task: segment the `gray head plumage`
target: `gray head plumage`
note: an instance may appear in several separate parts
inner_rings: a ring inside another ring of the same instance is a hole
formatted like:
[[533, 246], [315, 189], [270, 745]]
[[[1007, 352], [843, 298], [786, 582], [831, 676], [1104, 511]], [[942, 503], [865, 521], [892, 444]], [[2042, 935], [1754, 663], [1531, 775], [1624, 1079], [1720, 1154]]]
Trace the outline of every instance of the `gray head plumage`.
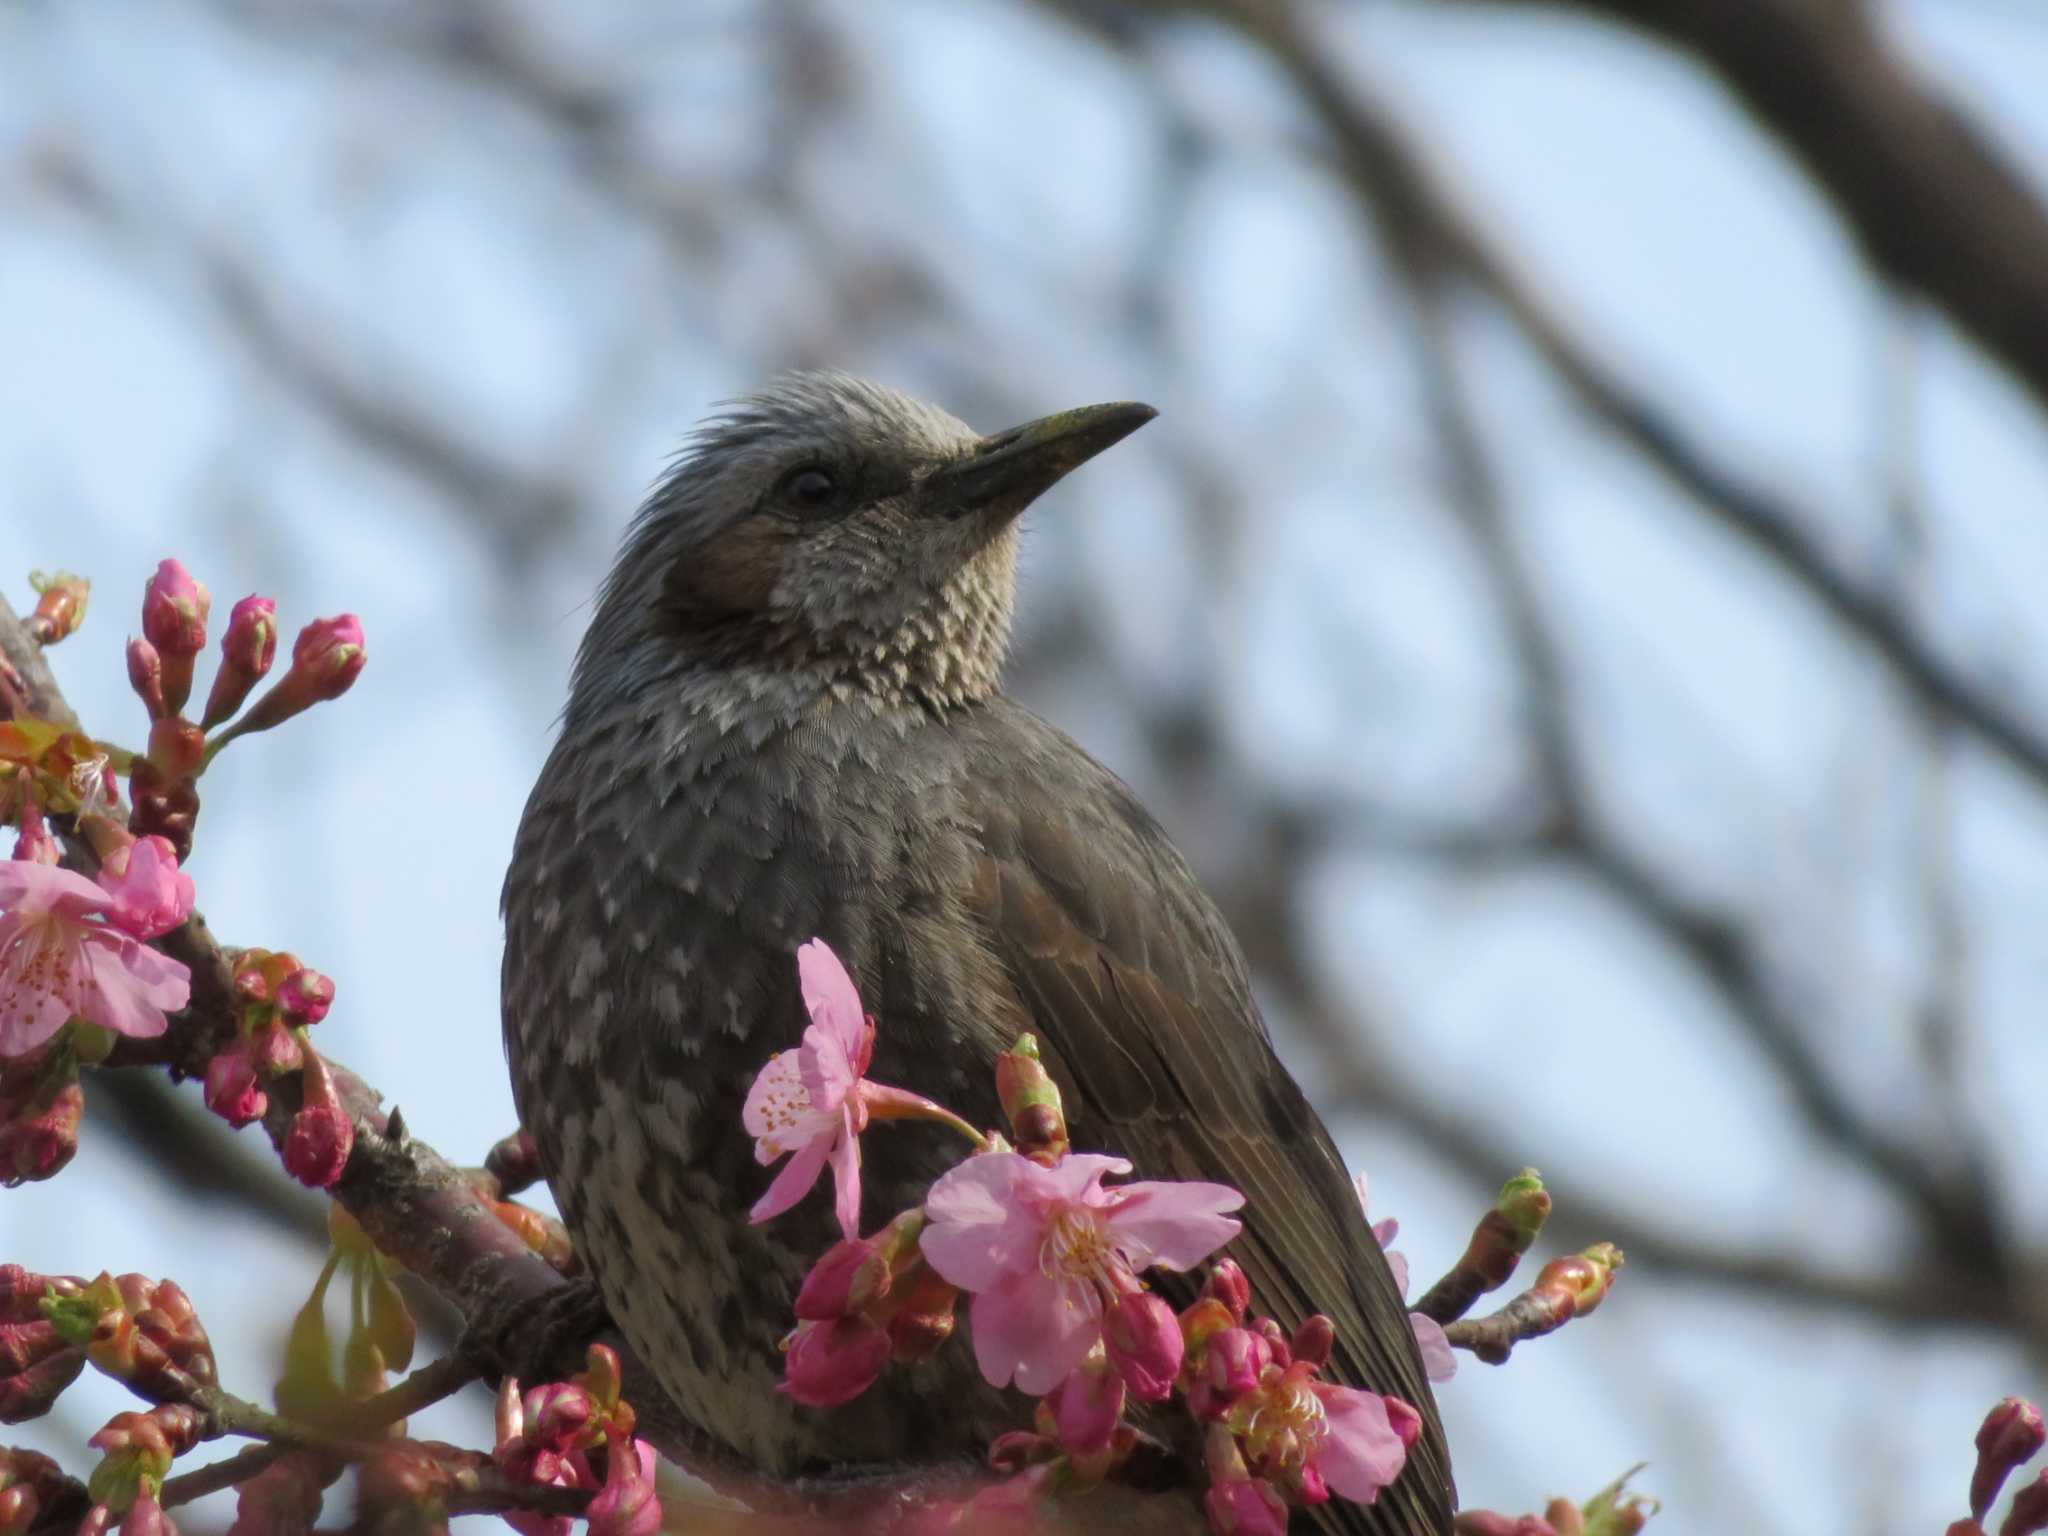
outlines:
[[687, 669], [768, 668], [948, 703], [992, 691], [1006, 641], [1014, 579], [1016, 515], [1060, 476], [1151, 418], [1150, 407], [1122, 404], [1083, 408], [986, 437], [937, 407], [841, 372], [784, 375], [765, 391], [734, 401], [698, 429], [630, 526], [578, 659], [573, 694], [605, 693]]

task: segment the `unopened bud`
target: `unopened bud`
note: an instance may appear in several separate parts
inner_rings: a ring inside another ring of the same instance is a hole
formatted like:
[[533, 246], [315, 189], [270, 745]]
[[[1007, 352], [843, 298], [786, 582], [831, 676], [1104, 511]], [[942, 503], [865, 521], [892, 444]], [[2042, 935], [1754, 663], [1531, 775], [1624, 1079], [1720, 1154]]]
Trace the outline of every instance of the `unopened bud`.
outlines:
[[1170, 1396], [1183, 1361], [1185, 1345], [1179, 1321], [1169, 1304], [1152, 1292], [1142, 1291], [1124, 1295], [1105, 1313], [1103, 1339], [1110, 1361], [1123, 1377], [1133, 1395], [1145, 1402], [1161, 1402]]
[[825, 1322], [865, 1307], [872, 1300], [887, 1293], [890, 1279], [888, 1266], [870, 1239], [843, 1239], [826, 1251], [807, 1273], [792, 1308], [797, 1318]]
[[84, 619], [90, 592], [90, 580], [68, 572], [59, 571], [51, 576], [37, 571], [30, 575], [31, 586], [40, 594], [37, 607], [23, 624], [33, 639], [45, 646], [54, 645], [77, 631]]
[[1218, 1333], [1208, 1341], [1204, 1361], [1204, 1372], [1213, 1410], [1220, 1410], [1228, 1401], [1255, 1389], [1271, 1356], [1265, 1341], [1256, 1334], [1244, 1328], [1229, 1328]]
[[262, 1117], [268, 1105], [267, 1095], [247, 1054], [238, 1048], [219, 1053], [209, 1060], [205, 1072], [204, 1098], [207, 1108], [238, 1129]]
[[144, 638], [133, 638], [128, 642], [126, 656], [130, 687], [143, 702], [152, 721], [166, 718], [170, 712], [167, 706], [164, 693], [163, 661], [156, 647]]
[[1085, 1361], [1065, 1378], [1046, 1400], [1052, 1425], [1061, 1445], [1070, 1455], [1092, 1457], [1108, 1450], [1123, 1414], [1127, 1389], [1123, 1378], [1099, 1356]]
[[888, 1319], [887, 1330], [894, 1362], [906, 1364], [931, 1359], [950, 1338], [955, 1328], [955, 1309], [960, 1292], [931, 1269], [919, 1267], [905, 1290], [898, 1284], [904, 1299]]
[[996, 1073], [998, 1097], [1017, 1141], [1018, 1150], [1024, 1154], [1057, 1157], [1067, 1151], [1068, 1139], [1059, 1090], [1043, 1066], [1035, 1036], [1024, 1034], [1009, 1051], [998, 1055]]
[[275, 654], [277, 631], [274, 600], [252, 594], [236, 603], [222, 639], [222, 661], [207, 700], [201, 723], [208, 730], [232, 717], [254, 687], [269, 671]]
[[335, 618], [316, 620], [303, 628], [294, 644], [292, 667], [239, 718], [214, 738], [209, 752], [217, 752], [235, 738], [273, 728], [315, 704], [336, 698], [350, 689], [366, 660], [363, 631], [355, 614], [345, 614]]
[[776, 1388], [798, 1402], [811, 1407], [836, 1407], [861, 1394], [872, 1384], [891, 1355], [890, 1334], [861, 1316], [855, 1315], [824, 1322], [802, 1322], [788, 1342], [783, 1379]]
[[1285, 1536], [1288, 1526], [1288, 1507], [1276, 1489], [1263, 1478], [1244, 1477], [1212, 1483], [1203, 1503], [1210, 1531], [1220, 1536]]
[[1999, 1536], [2031, 1536], [2048, 1529], [2048, 1470], [2024, 1484], [2015, 1492], [2005, 1520], [2000, 1529]]
[[0, 1069], [0, 1182], [10, 1188], [51, 1178], [68, 1164], [76, 1153], [84, 1106], [75, 1055], [59, 1054], [39, 1062], [10, 1063]]
[[1242, 1323], [1251, 1302], [1249, 1283], [1241, 1267], [1233, 1260], [1226, 1257], [1212, 1264], [1201, 1294], [1216, 1299], [1228, 1309], [1234, 1322]]
[[142, 612], [143, 635], [162, 657], [163, 692], [166, 714], [177, 714], [190, 696], [194, 658], [205, 647], [210, 598], [205, 587], [192, 578], [179, 561], [166, 558], [146, 584]]
[[1328, 1363], [1334, 1348], [1336, 1331], [1333, 1321], [1324, 1314], [1311, 1314], [1295, 1331], [1290, 1341], [1291, 1356], [1318, 1368]]
[[314, 1104], [305, 1106], [292, 1118], [283, 1155], [285, 1169], [309, 1188], [329, 1188], [340, 1180], [353, 1148], [354, 1128], [350, 1117], [336, 1104]]
[[277, 990], [277, 1002], [298, 1024], [313, 1025], [324, 1019], [331, 1008], [335, 995], [335, 986], [332, 980], [322, 973], [303, 966], [287, 975]]
[[2041, 1413], [2033, 1404], [2017, 1397], [2006, 1397], [1991, 1410], [1975, 1435], [1977, 1461], [1970, 1486], [1970, 1506], [1974, 1519], [1983, 1521], [2008, 1477], [2040, 1451], [2048, 1435]]

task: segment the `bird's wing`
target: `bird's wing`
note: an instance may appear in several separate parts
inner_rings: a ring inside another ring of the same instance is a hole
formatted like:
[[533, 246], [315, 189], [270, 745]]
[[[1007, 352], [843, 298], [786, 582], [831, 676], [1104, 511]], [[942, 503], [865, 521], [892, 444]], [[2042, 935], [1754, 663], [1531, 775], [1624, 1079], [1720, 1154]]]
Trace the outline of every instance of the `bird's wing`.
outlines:
[[1369, 1508], [1333, 1501], [1318, 1512], [1322, 1529], [1387, 1535], [1448, 1532], [1452, 1494], [1442, 1433], [1399, 1293], [1328, 1132], [1272, 1049], [1250, 991], [1242, 954], [1181, 857], [1127, 787], [1056, 730], [1016, 707], [998, 703], [981, 748], [1002, 758], [972, 777], [981, 851], [969, 904], [1017, 990], [1065, 1094], [1077, 1147], [1113, 1150], [1134, 1162], [1138, 1177], [1221, 1180], [1245, 1194], [1244, 1233], [1232, 1246], [1251, 1283], [1255, 1306], [1290, 1328], [1318, 1310], [1337, 1324], [1332, 1379], [1401, 1396], [1422, 1410], [1426, 1427], [1400, 1480]]

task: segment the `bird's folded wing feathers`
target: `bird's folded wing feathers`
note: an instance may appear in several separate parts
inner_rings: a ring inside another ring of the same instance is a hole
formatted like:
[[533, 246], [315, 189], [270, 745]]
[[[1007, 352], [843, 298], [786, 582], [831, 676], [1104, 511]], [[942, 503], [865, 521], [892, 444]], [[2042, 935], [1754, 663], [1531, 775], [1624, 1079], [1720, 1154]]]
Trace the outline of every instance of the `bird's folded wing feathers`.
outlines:
[[1329, 1135], [1269, 1046], [1237, 948], [1177, 853], [1124, 785], [1041, 722], [1036, 732], [1057, 738], [1060, 773], [1095, 780], [1062, 787], [1048, 772], [1005, 775], [1003, 798], [978, 807], [983, 854], [969, 899], [1018, 990], [1068, 1102], [1077, 1147], [1115, 1151], [1135, 1163], [1136, 1177], [1225, 1181], [1245, 1194], [1244, 1233], [1231, 1247], [1250, 1280], [1255, 1306], [1290, 1328], [1318, 1310], [1337, 1324], [1332, 1379], [1403, 1397], [1423, 1410], [1427, 1425], [1400, 1480], [1370, 1508], [1334, 1501], [1317, 1512], [1321, 1528], [1383, 1535], [1448, 1531], [1451, 1490], [1441, 1431], [1400, 1297]]

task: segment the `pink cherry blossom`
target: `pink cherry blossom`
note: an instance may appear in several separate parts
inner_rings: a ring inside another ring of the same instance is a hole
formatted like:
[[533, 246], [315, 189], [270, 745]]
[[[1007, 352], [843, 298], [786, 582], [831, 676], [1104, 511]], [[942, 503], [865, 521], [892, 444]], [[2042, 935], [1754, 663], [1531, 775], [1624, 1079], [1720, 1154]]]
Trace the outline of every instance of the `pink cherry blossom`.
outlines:
[[754, 1223], [764, 1222], [792, 1208], [808, 1192], [829, 1161], [836, 1186], [836, 1213], [844, 1235], [857, 1236], [860, 1189], [859, 1137], [875, 1107], [927, 1106], [920, 1097], [864, 1079], [873, 1051], [875, 1027], [865, 1016], [854, 984], [836, 955], [822, 940], [812, 939], [797, 951], [801, 993], [811, 1021], [796, 1052], [777, 1052], [761, 1070], [744, 1101], [742, 1119], [747, 1132], [756, 1139], [756, 1160], [764, 1167], [789, 1154], [790, 1160], [749, 1212]]
[[1128, 1161], [1100, 1155], [1073, 1154], [1048, 1169], [1017, 1153], [995, 1153], [972, 1157], [939, 1178], [925, 1204], [929, 1223], [919, 1240], [926, 1259], [945, 1280], [971, 1293], [970, 1325], [978, 1363], [988, 1382], [1043, 1396], [1061, 1382], [1102, 1336], [1105, 1308], [1139, 1289], [1136, 1272], [1154, 1264], [1177, 1270], [1191, 1269], [1236, 1235], [1240, 1225], [1226, 1214], [1241, 1207], [1244, 1197], [1223, 1185], [1200, 1183], [1143, 1182], [1105, 1190], [1102, 1178], [1131, 1171]]
[[1296, 1485], [1307, 1502], [1319, 1502], [1331, 1492], [1366, 1504], [1397, 1477], [1405, 1463], [1407, 1447], [1381, 1395], [1322, 1382], [1308, 1363], [1296, 1362], [1232, 1405], [1226, 1423], [1241, 1437], [1245, 1458], [1255, 1472]]
[[[167, 914], [129, 891], [118, 894], [73, 871], [32, 861], [0, 861], [0, 1057], [19, 1056], [40, 1046], [76, 1015], [120, 1034], [143, 1038], [161, 1035], [167, 1026], [166, 1012], [184, 1008], [190, 999], [188, 967], [151, 949], [118, 924], [124, 913], [131, 921], [153, 921]], [[168, 869], [145, 865], [145, 883], [175, 876], [174, 860]]]
[[[1455, 1354], [1441, 1324], [1420, 1312], [1410, 1311], [1409, 1318], [1428, 1380], [1441, 1383], [1454, 1378], [1457, 1367]], [[1387, 1247], [1398, 1233], [1398, 1221], [1390, 1218], [1370, 1227], [1382, 1249], [1400, 1294], [1406, 1298], [1410, 1282], [1409, 1268], [1405, 1255]], [[1353, 1182], [1370, 1225], [1369, 1177], [1361, 1172]]]

